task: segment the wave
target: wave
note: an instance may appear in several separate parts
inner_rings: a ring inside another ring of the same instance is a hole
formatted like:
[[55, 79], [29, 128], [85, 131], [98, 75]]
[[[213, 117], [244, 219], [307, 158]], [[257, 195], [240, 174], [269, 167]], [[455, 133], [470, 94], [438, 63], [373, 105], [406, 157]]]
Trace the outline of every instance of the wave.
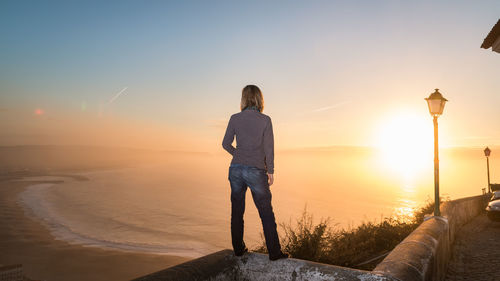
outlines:
[[[19, 195], [18, 201], [27, 215], [36, 217], [47, 227], [55, 239], [65, 241], [71, 244], [78, 244], [84, 246], [104, 248], [126, 251], [160, 254], [196, 258], [219, 249], [210, 244], [194, 240], [192, 236], [184, 235], [184, 239], [177, 241], [168, 241], [164, 244], [158, 244], [146, 243], [138, 241], [114, 241], [105, 237], [93, 237], [76, 230], [71, 226], [79, 222], [69, 221], [56, 211], [48, 198], [51, 187], [56, 184], [51, 183], [43, 183], [29, 186], [22, 192]], [[168, 236], [168, 233], [152, 229], [142, 226], [138, 226], [111, 219], [113, 224], [119, 224], [124, 228], [138, 232], [151, 233]]]

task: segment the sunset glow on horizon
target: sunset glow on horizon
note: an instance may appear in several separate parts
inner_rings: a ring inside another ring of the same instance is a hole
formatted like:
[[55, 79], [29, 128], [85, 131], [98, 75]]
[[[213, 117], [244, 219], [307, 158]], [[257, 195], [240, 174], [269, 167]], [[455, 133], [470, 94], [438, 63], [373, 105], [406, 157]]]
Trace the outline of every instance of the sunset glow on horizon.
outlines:
[[413, 179], [419, 172], [432, 165], [433, 149], [433, 128], [428, 116], [422, 116], [406, 111], [395, 114], [382, 122], [377, 141], [376, 146], [379, 150], [380, 156], [386, 166], [398, 172], [408, 180]]

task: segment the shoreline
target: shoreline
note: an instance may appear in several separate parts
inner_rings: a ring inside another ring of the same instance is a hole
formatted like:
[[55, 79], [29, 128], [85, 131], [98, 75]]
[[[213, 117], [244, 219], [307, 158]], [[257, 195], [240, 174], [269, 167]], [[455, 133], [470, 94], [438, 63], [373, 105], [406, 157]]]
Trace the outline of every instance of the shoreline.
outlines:
[[29, 186], [36, 184], [57, 182], [48, 180], [20, 181], [23, 177], [36, 176], [72, 177], [77, 180], [85, 180], [84, 177], [65, 174], [43, 174], [32, 175], [28, 174], [16, 175], [0, 181], [0, 264], [6, 265], [13, 264], [22, 264], [25, 276], [34, 279], [49, 280], [126, 280], [145, 275], [190, 260], [190, 258], [176, 256], [153, 254], [83, 246], [56, 239], [37, 217], [26, 216], [23, 206], [19, 205], [18, 198], [20, 193], [24, 191]]

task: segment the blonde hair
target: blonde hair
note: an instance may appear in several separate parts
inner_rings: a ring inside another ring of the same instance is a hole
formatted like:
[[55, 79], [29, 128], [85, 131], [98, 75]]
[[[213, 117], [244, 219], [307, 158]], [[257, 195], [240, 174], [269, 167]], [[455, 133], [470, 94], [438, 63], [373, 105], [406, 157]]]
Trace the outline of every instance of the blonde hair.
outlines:
[[248, 85], [243, 88], [242, 92], [242, 96], [241, 100], [240, 109], [243, 110], [249, 107], [254, 106], [260, 111], [258, 112], [262, 112], [264, 108], [264, 101], [263, 96], [261, 91], [257, 86], [253, 85]]

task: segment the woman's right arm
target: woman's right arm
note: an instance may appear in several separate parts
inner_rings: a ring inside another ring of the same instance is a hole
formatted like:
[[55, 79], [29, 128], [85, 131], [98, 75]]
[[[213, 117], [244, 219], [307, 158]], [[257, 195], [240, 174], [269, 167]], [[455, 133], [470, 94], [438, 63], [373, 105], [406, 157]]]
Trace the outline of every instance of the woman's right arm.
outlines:
[[265, 162], [268, 174], [273, 174], [274, 172], [274, 140], [272, 124], [270, 117], [268, 117], [268, 122], [266, 127], [264, 131], [263, 139], [263, 143], [265, 155]]
[[235, 130], [233, 126], [232, 117], [231, 117], [228, 123], [228, 124], [225, 135], [224, 136], [222, 144], [222, 147], [232, 155], [234, 154], [235, 148], [232, 144], [234, 139], [235, 134]]

